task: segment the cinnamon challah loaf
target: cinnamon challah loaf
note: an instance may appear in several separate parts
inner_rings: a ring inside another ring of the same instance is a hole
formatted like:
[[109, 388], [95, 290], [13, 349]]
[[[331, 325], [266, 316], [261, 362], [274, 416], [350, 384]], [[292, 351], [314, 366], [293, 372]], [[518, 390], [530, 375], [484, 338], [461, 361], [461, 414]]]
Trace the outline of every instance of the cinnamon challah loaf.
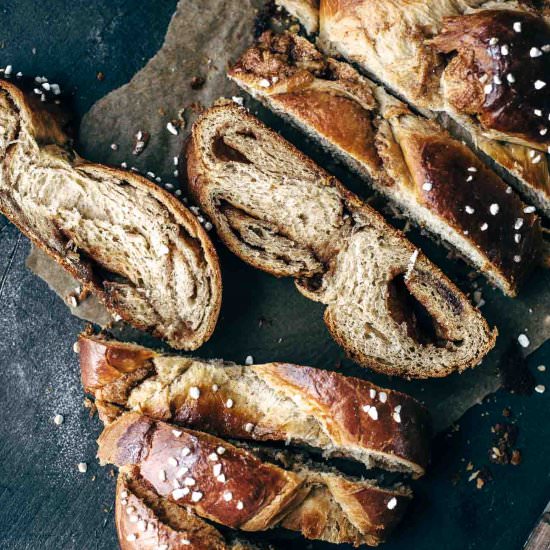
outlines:
[[[533, 2], [472, 0], [463, 1], [439, 0], [354, 0], [320, 0], [319, 21], [319, 42], [325, 52], [338, 54], [356, 63], [400, 96], [424, 112], [445, 112], [470, 132], [474, 144], [516, 178], [519, 189], [542, 211], [550, 217], [550, 173], [548, 157], [550, 142], [550, 26], [547, 16]], [[296, 8], [298, 2], [309, 8], [309, 1], [292, 0], [291, 10], [299, 17], [303, 11]], [[311, 26], [312, 15], [308, 13], [307, 24]], [[287, 0], [279, 0], [279, 4], [285, 5]]]
[[[247, 531], [262, 531], [278, 526], [302, 533], [306, 537], [330, 542], [377, 545], [400, 520], [411, 497], [410, 491], [404, 487], [382, 488], [371, 481], [352, 478], [326, 468], [316, 468], [309, 464], [296, 464], [290, 469], [285, 469], [271, 462], [260, 459], [252, 452], [201, 432], [188, 430], [133, 413], [126, 413], [105, 429], [98, 440], [99, 447], [98, 456], [102, 464], [113, 464], [125, 471], [135, 471], [157, 495], [185, 508], [198, 516], [231, 528]], [[138, 525], [128, 535], [139, 536]]]
[[412, 112], [402, 103], [361, 75], [349, 65], [324, 56], [307, 40], [289, 32], [278, 34], [268, 31], [261, 36], [256, 45], [248, 49], [229, 71], [228, 75], [248, 92], [282, 116], [297, 125], [350, 167], [370, 181], [375, 189], [387, 197], [409, 217], [451, 246], [508, 295], [515, 296], [518, 288], [540, 258], [541, 238], [540, 224], [535, 214], [524, 212], [526, 206], [495, 172], [491, 171], [462, 143], [454, 139], [436, 123]]
[[157, 353], [148, 348], [82, 334], [78, 340], [82, 378], [85, 390], [93, 395], [100, 418], [108, 425], [127, 410], [145, 414], [153, 418], [225, 437], [256, 441], [276, 441], [307, 446], [322, 452], [326, 457], [346, 457], [362, 462], [368, 467], [379, 466], [388, 470], [408, 472], [418, 477], [424, 473], [429, 457], [430, 435], [430, 419], [426, 409], [408, 395], [376, 386], [366, 381], [327, 371], [284, 363], [245, 366]]

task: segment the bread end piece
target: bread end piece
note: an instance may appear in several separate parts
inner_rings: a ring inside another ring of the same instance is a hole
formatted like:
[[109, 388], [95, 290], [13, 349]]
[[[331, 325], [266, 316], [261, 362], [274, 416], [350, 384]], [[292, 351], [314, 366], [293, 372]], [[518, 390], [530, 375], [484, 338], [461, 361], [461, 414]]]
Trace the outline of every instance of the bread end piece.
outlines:
[[79, 281], [83, 288], [97, 295], [109, 311], [139, 329], [149, 331], [178, 349], [196, 349], [209, 338], [215, 327], [221, 303], [221, 277], [217, 254], [207, 234], [194, 215], [173, 196], [145, 178], [132, 172], [86, 162], [74, 152], [55, 117], [31, 95], [27, 95], [11, 83], [0, 80], [0, 117], [3, 133], [0, 137], [0, 162], [3, 168], [0, 180], [0, 211], [40, 248]]
[[260, 550], [259, 546], [249, 543], [234, 536], [226, 537], [217, 529], [190, 511], [166, 499], [161, 498], [140, 476], [137, 468], [128, 468], [119, 473], [116, 489], [115, 512], [115, 522], [120, 546], [122, 550], [158, 550], [162, 548], [173, 550]]

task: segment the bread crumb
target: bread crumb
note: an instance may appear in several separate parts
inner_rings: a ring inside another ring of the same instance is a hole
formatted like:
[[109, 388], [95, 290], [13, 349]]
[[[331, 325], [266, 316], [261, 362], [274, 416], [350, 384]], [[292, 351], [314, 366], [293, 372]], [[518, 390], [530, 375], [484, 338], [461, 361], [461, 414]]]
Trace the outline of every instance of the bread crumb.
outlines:
[[517, 449], [513, 451], [512, 454], [510, 462], [512, 465], [516, 466], [520, 464], [522, 459], [521, 452]]
[[88, 468], [87, 463], [81, 462], [80, 462], [77, 466], [79, 472], [82, 473], [86, 473]]

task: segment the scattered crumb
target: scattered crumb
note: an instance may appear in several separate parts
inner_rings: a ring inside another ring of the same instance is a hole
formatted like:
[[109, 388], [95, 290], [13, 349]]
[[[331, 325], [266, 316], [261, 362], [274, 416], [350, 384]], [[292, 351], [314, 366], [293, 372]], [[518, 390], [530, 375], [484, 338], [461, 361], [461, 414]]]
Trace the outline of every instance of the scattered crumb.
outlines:
[[541, 394], [545, 392], [545, 386], [541, 384], [538, 385], [534, 387], [536, 388], [534, 388], [536, 392]]
[[63, 415], [59, 414], [56, 414], [53, 420], [54, 424], [59, 425], [63, 424], [64, 420], [64, 419]]
[[79, 472], [82, 473], [86, 473], [88, 468], [87, 463], [81, 462], [80, 462], [77, 466]]
[[100, 71], [96, 73], [96, 77], [98, 81], [103, 81], [105, 78], [105, 74], [101, 71]]
[[522, 459], [522, 456], [520, 451], [516, 449], [512, 452], [510, 463], [515, 466], [520, 464]]
[[506, 423], [498, 423], [490, 429], [494, 435], [492, 445], [489, 451], [489, 459], [492, 463], [499, 464], [509, 464], [511, 463], [515, 445], [516, 445], [519, 429], [516, 424]]
[[505, 417], [510, 417], [511, 415], [511, 409], [509, 407], [505, 407], [502, 412], [502, 415]]
[[466, 471], [472, 471], [474, 467], [473, 463], [471, 462], [469, 462], [466, 467]]
[[205, 83], [205, 79], [202, 77], [198, 76], [194, 76], [191, 80], [190, 85], [193, 90], [197, 90], [202, 88], [203, 87]]

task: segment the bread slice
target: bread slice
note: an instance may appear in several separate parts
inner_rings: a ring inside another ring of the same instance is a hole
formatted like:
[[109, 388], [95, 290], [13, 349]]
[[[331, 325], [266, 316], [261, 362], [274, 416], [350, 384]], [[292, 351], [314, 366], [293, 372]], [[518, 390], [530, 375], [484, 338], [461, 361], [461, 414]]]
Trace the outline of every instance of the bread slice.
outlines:
[[35, 95], [26, 95], [15, 86], [0, 80], [0, 211], [40, 248], [74, 276], [84, 288], [96, 294], [111, 312], [137, 328], [149, 331], [179, 349], [196, 349], [209, 338], [216, 324], [221, 302], [221, 278], [217, 255], [208, 236], [194, 216], [173, 196], [137, 174], [86, 162], [75, 154], [57, 121]]
[[140, 476], [137, 468], [129, 468], [119, 474], [116, 488], [115, 511], [115, 521], [119, 543], [121, 550], [192, 550], [259, 550], [268, 546], [253, 544], [230, 533], [226, 536], [213, 526], [196, 515], [191, 511], [159, 496]]
[[[232, 528], [247, 531], [263, 531], [279, 525], [301, 532], [305, 536], [336, 543], [348, 542], [356, 545], [365, 544], [376, 545], [401, 518], [411, 497], [410, 491], [404, 487], [382, 488], [369, 481], [351, 479], [334, 472], [310, 469], [307, 465], [291, 471], [260, 459], [253, 453], [203, 433], [184, 429], [134, 413], [126, 413], [105, 429], [98, 440], [99, 446], [98, 456], [102, 464], [113, 464], [124, 469], [135, 467], [142, 479], [160, 496], [187, 508], [201, 517]], [[324, 521], [321, 525], [316, 525], [311, 518]]]
[[418, 250], [376, 212], [282, 138], [237, 105], [223, 104], [207, 110], [195, 123], [187, 149], [187, 167], [190, 191], [214, 224], [222, 241], [244, 261], [269, 273], [297, 278], [297, 288], [307, 297], [326, 304], [325, 321], [334, 339], [359, 363], [388, 374], [419, 378], [440, 377], [475, 366], [494, 345], [496, 330], [491, 331], [481, 315], [455, 286]]
[[153, 418], [225, 437], [257, 441], [276, 441], [302, 445], [319, 450], [327, 457], [347, 457], [362, 462], [369, 468], [378, 466], [389, 470], [411, 473], [416, 477], [423, 475], [429, 459], [430, 421], [428, 411], [410, 396], [391, 390], [381, 388], [361, 379], [343, 376], [337, 373], [284, 363], [244, 366], [227, 363], [160, 354], [140, 346], [82, 334], [78, 341], [82, 378], [85, 390], [93, 395], [100, 418], [108, 425], [127, 410], [145, 414]]
[[[550, 43], [550, 26], [534, 3], [513, 0], [456, 2], [448, 0], [395, 0], [391, 2], [366, 0], [347, 2], [340, 0], [320, 0], [318, 44], [325, 53], [342, 56], [358, 65], [396, 94], [425, 114], [446, 113], [470, 133], [472, 143], [489, 156], [513, 177], [510, 181], [539, 209], [550, 217], [550, 171], [549, 162], [550, 132], [540, 134], [549, 125], [545, 121], [550, 105], [550, 84], [538, 89], [533, 86], [536, 81], [546, 82], [550, 69], [548, 53], [531, 55], [531, 47], [544, 48]], [[299, 13], [294, 0], [289, 8]], [[279, 0], [284, 7], [287, 0]]]
[[[454, 139], [436, 123], [413, 113], [402, 103], [362, 76], [350, 65], [325, 57], [306, 39], [287, 32], [279, 34], [268, 31], [261, 36], [256, 45], [248, 49], [229, 71], [228, 76], [249, 93], [321, 143], [329, 152], [342, 159], [346, 165], [370, 181], [375, 189], [387, 197], [411, 219], [457, 251], [511, 297], [540, 259], [541, 239], [540, 224], [536, 215], [523, 212], [526, 207], [497, 174], [490, 170], [462, 143]], [[521, 229], [515, 229], [517, 219], [522, 219]]]

